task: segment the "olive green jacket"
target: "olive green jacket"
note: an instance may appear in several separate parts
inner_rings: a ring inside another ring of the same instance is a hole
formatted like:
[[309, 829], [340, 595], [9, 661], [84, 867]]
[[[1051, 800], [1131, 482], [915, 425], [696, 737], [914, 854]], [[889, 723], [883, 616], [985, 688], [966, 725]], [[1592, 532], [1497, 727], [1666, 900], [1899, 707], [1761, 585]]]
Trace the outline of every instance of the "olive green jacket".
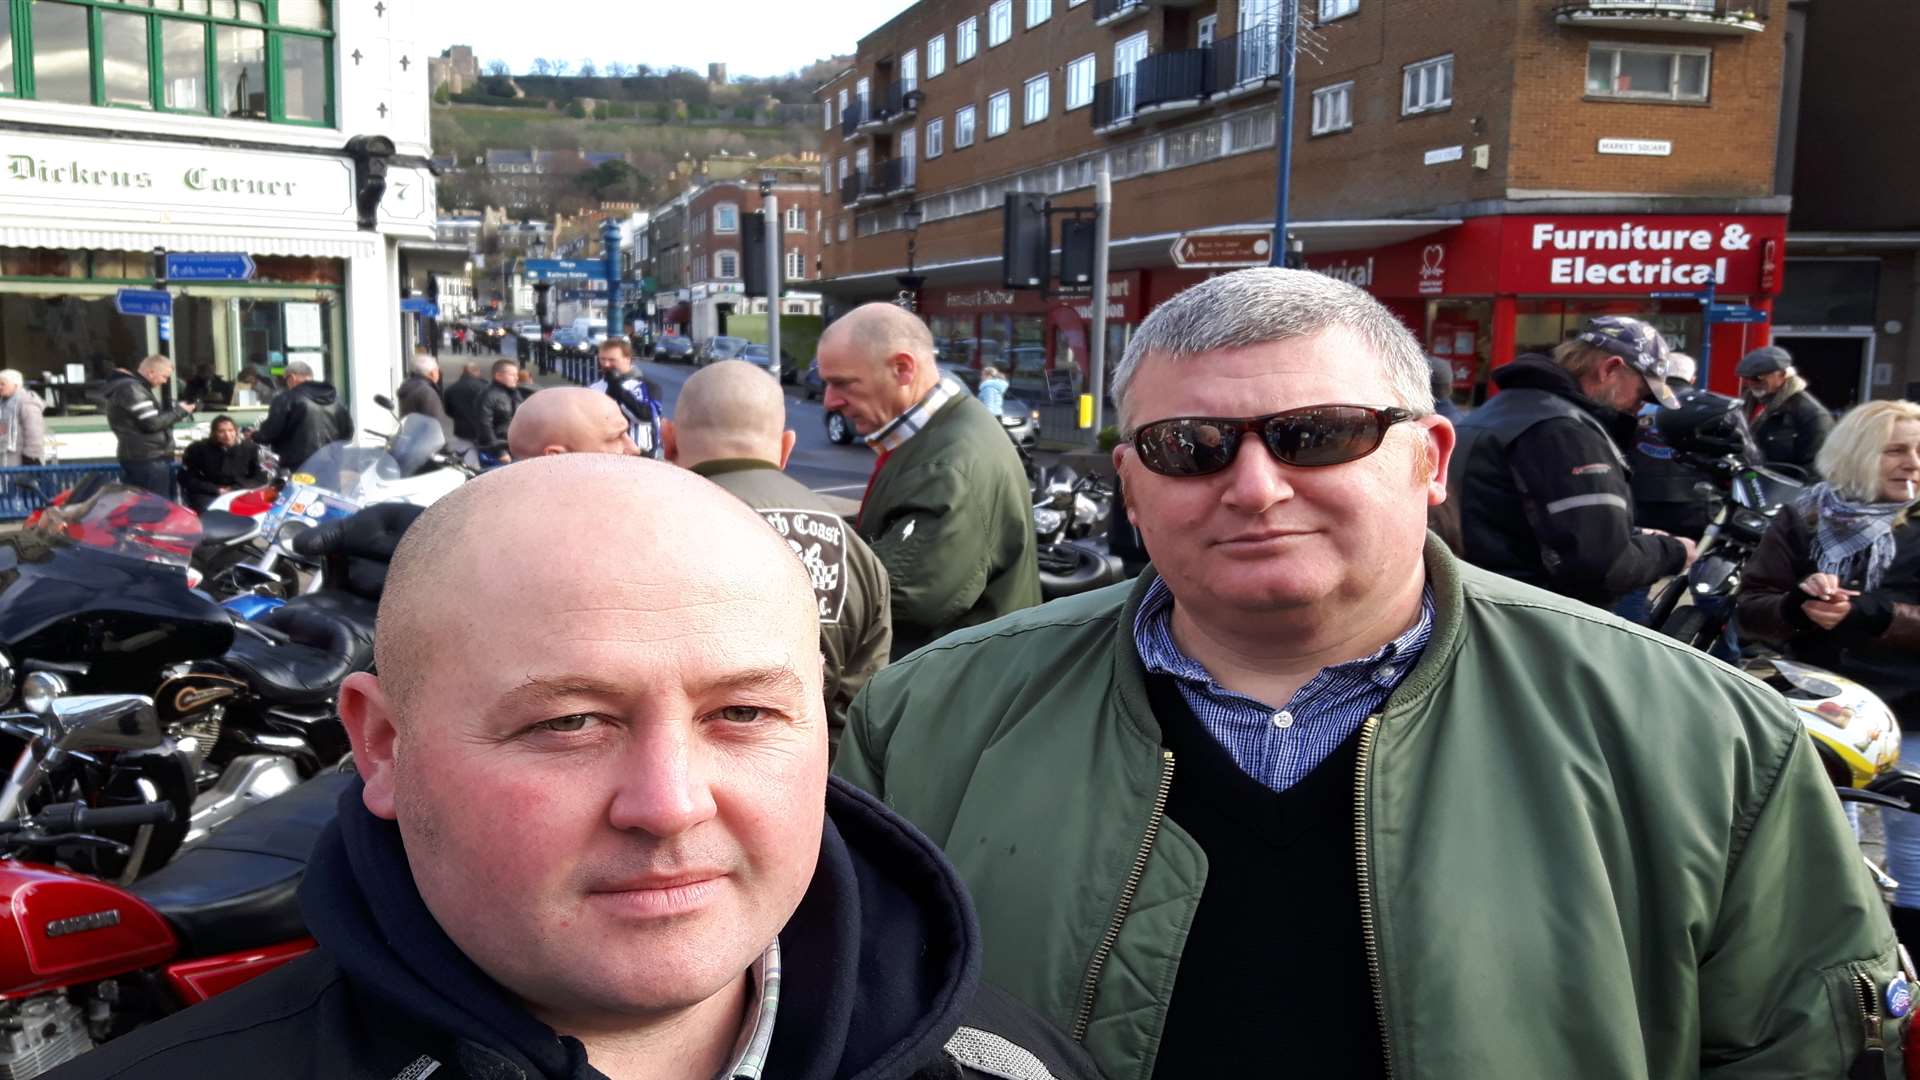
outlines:
[[921, 430], [890, 454], [874, 480], [861, 509], [858, 529], [888, 570], [892, 590], [894, 654], [897, 658], [955, 629], [970, 626], [1038, 604], [1040, 597], [1030, 490], [1015, 447], [993, 416], [973, 397], [962, 394], [941, 407]]
[[[1787, 704], [1763, 685], [1710, 658], [1598, 610], [1462, 565], [1431, 539], [1425, 560], [1437, 607], [1434, 632], [1419, 664], [1362, 731], [1355, 790], [1362, 904], [1389, 1067], [1395, 1078], [1578, 1077], [1587, 1080], [1843, 1077], [1870, 1032], [1892, 1046], [1899, 1033], [1883, 1002], [1897, 961], [1892, 929], [1832, 790]], [[1208, 875], [1205, 853], [1161, 812], [1176, 762], [1163, 747], [1130, 629], [1151, 572], [1138, 581], [1071, 598], [948, 637], [877, 676], [855, 702], [836, 771], [877, 794], [942, 845], [970, 887], [983, 929], [986, 975], [1084, 1041], [1111, 1080], [1149, 1078], [1187, 931]], [[1892, 1048], [1881, 1071], [1901, 1076]]]

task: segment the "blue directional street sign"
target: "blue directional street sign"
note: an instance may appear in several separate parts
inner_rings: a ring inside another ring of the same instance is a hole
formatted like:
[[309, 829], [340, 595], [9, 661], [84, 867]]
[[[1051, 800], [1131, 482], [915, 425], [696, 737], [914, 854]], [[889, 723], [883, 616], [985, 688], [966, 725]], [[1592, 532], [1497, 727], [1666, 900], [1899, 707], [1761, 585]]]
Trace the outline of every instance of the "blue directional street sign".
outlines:
[[554, 278], [583, 278], [605, 280], [604, 263], [600, 260], [572, 259], [529, 259], [523, 265], [526, 275], [532, 280], [548, 280]]
[[1710, 289], [1696, 292], [1686, 291], [1656, 291], [1649, 294], [1652, 299], [1692, 300], [1706, 300], [1710, 295]]
[[403, 299], [401, 303], [401, 311], [433, 318], [438, 318], [440, 309], [432, 301], [424, 297], [409, 297]]
[[244, 253], [180, 253], [168, 252], [165, 257], [165, 274], [168, 280], [183, 281], [245, 281], [254, 279], [257, 267], [250, 256]]
[[1707, 308], [1705, 314], [1706, 321], [1716, 323], [1762, 323], [1768, 321], [1768, 313], [1761, 309], [1740, 305], [1726, 305], [1714, 304]]
[[170, 317], [172, 313], [172, 297], [166, 290], [123, 288], [117, 291], [115, 302], [117, 310], [121, 315]]

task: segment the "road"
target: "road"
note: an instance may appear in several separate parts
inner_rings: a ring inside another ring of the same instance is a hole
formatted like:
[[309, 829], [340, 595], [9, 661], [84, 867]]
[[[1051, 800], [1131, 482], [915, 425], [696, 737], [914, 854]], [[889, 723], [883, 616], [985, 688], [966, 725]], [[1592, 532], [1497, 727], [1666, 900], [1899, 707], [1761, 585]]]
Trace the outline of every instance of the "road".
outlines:
[[[796, 448], [785, 471], [815, 491], [832, 496], [859, 501], [873, 469], [874, 454], [862, 445], [837, 446], [827, 440], [824, 428], [824, 411], [819, 402], [803, 401], [799, 387], [786, 387], [788, 424], [797, 434]], [[696, 369], [690, 365], [644, 362], [637, 365], [658, 393], [669, 418], [681, 387]]]

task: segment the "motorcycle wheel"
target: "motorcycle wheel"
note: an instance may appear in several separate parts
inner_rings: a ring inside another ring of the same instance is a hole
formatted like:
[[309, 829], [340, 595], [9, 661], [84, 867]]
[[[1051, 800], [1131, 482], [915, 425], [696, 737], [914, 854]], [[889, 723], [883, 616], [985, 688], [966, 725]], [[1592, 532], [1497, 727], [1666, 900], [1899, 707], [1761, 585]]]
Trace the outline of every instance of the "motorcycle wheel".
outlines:
[[1708, 620], [1706, 612], [1698, 606], [1688, 606], [1677, 609], [1661, 626], [1661, 633], [1695, 647], [1700, 645], [1699, 639], [1707, 628]]
[[1036, 553], [1043, 601], [1080, 594], [1112, 583], [1117, 580], [1105, 556], [1090, 548], [1074, 543], [1042, 544]]

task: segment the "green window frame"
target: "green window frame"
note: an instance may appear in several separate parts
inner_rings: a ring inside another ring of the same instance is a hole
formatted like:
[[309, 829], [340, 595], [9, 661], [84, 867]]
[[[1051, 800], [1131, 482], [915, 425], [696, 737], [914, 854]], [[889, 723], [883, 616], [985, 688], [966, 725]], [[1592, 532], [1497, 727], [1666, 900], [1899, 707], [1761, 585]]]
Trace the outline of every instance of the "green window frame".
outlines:
[[[12, 86], [0, 90], [0, 98], [36, 100], [32, 15], [36, 4], [57, 3], [87, 9], [92, 97], [94, 106], [320, 128], [336, 126], [335, 19], [337, 4], [327, 0], [277, 0], [1, 0], [11, 41], [0, 43], [0, 49], [11, 48]], [[264, 65], [267, 77], [267, 111], [265, 117], [222, 117], [217, 39], [219, 28], [258, 30], [264, 35]], [[108, 104], [104, 14], [121, 13], [145, 17], [148, 90], [146, 105]], [[166, 28], [197, 25], [201, 32], [200, 99], [191, 107], [167, 105]], [[289, 85], [285, 62], [291, 46], [310, 51], [314, 42], [320, 44], [322, 109], [320, 118], [289, 116]], [[282, 2], [324, 12], [325, 29], [282, 23]], [[250, 18], [251, 11], [259, 11], [261, 19]]]

